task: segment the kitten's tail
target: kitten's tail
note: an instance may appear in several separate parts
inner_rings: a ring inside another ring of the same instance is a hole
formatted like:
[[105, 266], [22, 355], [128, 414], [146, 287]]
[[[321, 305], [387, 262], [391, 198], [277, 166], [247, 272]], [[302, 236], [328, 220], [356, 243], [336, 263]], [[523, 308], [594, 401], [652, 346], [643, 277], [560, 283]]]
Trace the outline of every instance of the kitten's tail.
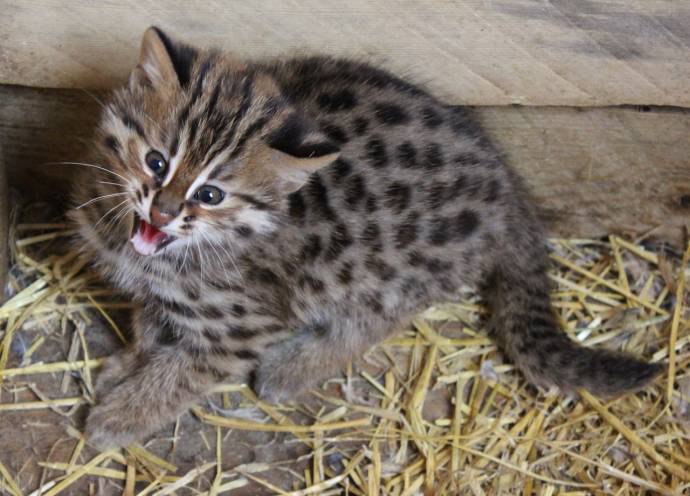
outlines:
[[582, 387], [596, 395], [611, 397], [641, 389], [653, 380], [663, 369], [662, 364], [652, 364], [622, 353], [583, 347], [574, 342], [560, 329], [551, 305], [547, 272], [546, 253], [525, 265], [497, 268], [482, 291], [491, 311], [488, 323], [489, 334], [531, 382], [543, 387], [557, 386], [564, 392], [575, 392]]

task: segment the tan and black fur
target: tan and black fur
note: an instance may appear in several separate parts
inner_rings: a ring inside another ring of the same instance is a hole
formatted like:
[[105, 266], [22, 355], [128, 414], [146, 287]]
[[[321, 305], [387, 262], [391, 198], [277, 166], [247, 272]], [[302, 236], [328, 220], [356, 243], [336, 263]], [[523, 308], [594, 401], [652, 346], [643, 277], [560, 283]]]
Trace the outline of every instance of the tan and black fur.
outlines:
[[[414, 85], [365, 64], [320, 57], [264, 62], [240, 62], [223, 53], [186, 47], [153, 28], [144, 35], [141, 58], [126, 87], [116, 92], [106, 107], [95, 152], [97, 168], [86, 169], [75, 189], [76, 200], [85, 206], [74, 211], [86, 252], [105, 274], [142, 304], [133, 321], [136, 338], [132, 348], [110, 358], [99, 380], [98, 401], [87, 420], [90, 437], [101, 445], [124, 445], [161, 427], [202, 397], [214, 385], [228, 377], [250, 378], [261, 397], [274, 401], [291, 398], [338, 370], [432, 302], [455, 299], [462, 284], [478, 287], [491, 310], [489, 334], [533, 383], [569, 391], [584, 387], [599, 395], [615, 395], [641, 388], [659, 373], [660, 367], [614, 352], [581, 348], [560, 330], [550, 305], [544, 235], [519, 178], [505, 164], [467, 111], [447, 106]], [[138, 256], [129, 244], [134, 212], [177, 238], [154, 256]], [[190, 198], [190, 188], [201, 176], [227, 193], [222, 203], [209, 209]], [[142, 163], [149, 149], [162, 153], [170, 163], [169, 175], [153, 178]]]

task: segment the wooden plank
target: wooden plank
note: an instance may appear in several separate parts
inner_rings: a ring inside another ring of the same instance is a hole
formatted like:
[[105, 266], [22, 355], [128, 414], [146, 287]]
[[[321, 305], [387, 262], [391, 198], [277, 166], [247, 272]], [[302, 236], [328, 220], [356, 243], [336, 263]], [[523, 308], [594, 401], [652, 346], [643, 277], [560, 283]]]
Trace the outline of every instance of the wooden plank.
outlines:
[[[553, 234], [564, 236], [596, 237], [612, 233], [643, 233], [652, 228], [662, 238], [679, 242], [682, 228], [690, 222], [690, 110], [667, 108], [651, 108], [644, 112], [634, 108], [485, 107], [476, 109], [487, 130], [504, 152], [508, 160], [526, 179], [543, 209]], [[82, 142], [87, 141], [99, 110], [98, 103], [90, 96], [78, 90], [40, 90], [28, 88], [0, 86], [0, 141], [11, 185], [21, 190], [26, 198], [42, 198], [64, 192], [69, 182], [68, 174], [80, 172], [80, 167], [41, 165], [56, 160], [78, 161], [82, 156]]]
[[480, 114], [486, 128], [505, 153], [509, 162], [524, 176], [541, 206], [552, 233], [567, 236], [597, 237], [613, 233], [641, 234], [653, 229], [656, 236], [681, 245], [684, 227], [690, 225], [690, 110], [678, 108], [584, 108], [534, 107], [512, 108], [495, 107], [481, 109]]
[[9, 245], [6, 241], [9, 235], [9, 228], [10, 214], [9, 209], [7, 181], [5, 166], [2, 157], [2, 148], [0, 145], [0, 291], [0, 303], [4, 302], [9, 259]]
[[249, 2], [245, 0], [191, 2], [187, 0], [127, 0], [106, 2], [87, 0], [33, 0], [29, 2], [4, 2], [0, 25], [0, 82], [44, 87], [107, 88], [125, 78], [136, 59], [139, 40], [145, 28], [154, 24], [194, 44], [220, 46], [247, 57], [316, 52], [373, 59], [431, 88], [454, 103], [482, 105], [509, 104], [583, 106], [642, 104], [690, 106], [690, 56], [690, 2], [658, 0], [544, 1], [527, 0], [463, 1], [437, 0], [306, 0]]

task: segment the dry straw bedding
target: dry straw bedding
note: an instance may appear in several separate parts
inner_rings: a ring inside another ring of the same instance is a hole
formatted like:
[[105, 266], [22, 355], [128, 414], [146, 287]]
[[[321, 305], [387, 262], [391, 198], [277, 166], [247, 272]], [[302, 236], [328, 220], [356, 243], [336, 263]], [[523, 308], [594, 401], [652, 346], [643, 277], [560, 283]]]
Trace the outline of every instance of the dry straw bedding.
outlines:
[[[533, 389], [501, 356], [480, 330], [482, 309], [470, 293], [458, 303], [441, 304], [424, 312], [405, 330], [374, 349], [299, 404], [276, 406], [263, 403], [244, 385], [227, 384], [189, 416], [193, 426], [204, 427], [207, 458], [184, 472], [173, 464], [174, 452], [196, 435], [191, 428], [180, 434], [176, 424], [172, 442], [156, 452], [151, 441], [120, 451], [96, 452], [80, 434], [80, 413], [92, 397], [94, 377], [105, 357], [94, 355], [89, 344], [94, 332], [111, 332], [124, 342], [127, 334], [112, 316], [130, 306], [127, 300], [107, 289], [74, 251], [55, 252], [58, 242], [71, 234], [67, 226], [58, 224], [19, 224], [9, 297], [0, 309], [0, 415], [40, 409], [69, 422], [60, 424], [73, 447], [64, 459], [36, 459], [43, 472], [39, 482], [27, 488], [23, 461], [0, 454], [0, 494], [77, 494], [106, 492], [116, 494], [305, 494], [401, 495], [424, 494], [690, 494], [690, 339], [685, 282], [689, 256], [650, 242], [612, 237], [606, 240], [551, 240], [555, 307], [568, 334], [585, 345], [621, 349], [667, 364], [667, 372], [645, 391], [605, 403], [583, 391], [579, 399]], [[263, 431], [300, 445], [304, 454], [292, 463], [255, 461], [230, 467], [221, 441], [236, 431]], [[41, 351], [48, 339], [56, 336], [70, 342], [63, 360], [44, 361]], [[51, 390], [36, 388], [37, 378], [53, 380]], [[279, 467], [283, 476], [279, 485], [272, 474]]]

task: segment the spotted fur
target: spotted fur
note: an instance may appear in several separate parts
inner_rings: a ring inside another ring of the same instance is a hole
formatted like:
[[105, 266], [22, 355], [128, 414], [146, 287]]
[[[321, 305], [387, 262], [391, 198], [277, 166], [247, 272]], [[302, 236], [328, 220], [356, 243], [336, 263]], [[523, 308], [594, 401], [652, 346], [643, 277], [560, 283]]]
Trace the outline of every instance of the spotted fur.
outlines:
[[[86, 252], [103, 273], [142, 304], [134, 319], [135, 340], [131, 348], [109, 359], [98, 383], [98, 402], [88, 417], [87, 430], [94, 441], [103, 445], [124, 445], [155, 430], [178, 415], [222, 379], [254, 377], [258, 394], [273, 401], [297, 396], [300, 391], [337, 372], [341, 366], [381, 340], [430, 303], [456, 298], [459, 286], [478, 286], [492, 311], [487, 329], [500, 346], [533, 383], [572, 391], [583, 386], [600, 395], [613, 395], [643, 387], [660, 369], [631, 357], [577, 346], [560, 330], [550, 305], [544, 235], [519, 178], [504, 163], [466, 109], [448, 107], [414, 85], [366, 64], [321, 57], [264, 62], [241, 62], [224, 53], [194, 49], [174, 41], [153, 27], [144, 36], [141, 59], [127, 86], [115, 92], [105, 109], [94, 154], [99, 168], [88, 169], [75, 187], [75, 199], [83, 206], [73, 211]], [[177, 238], [155, 255], [137, 255], [129, 242], [135, 218], [149, 219], [153, 210], [171, 221], [163, 228]], [[194, 189], [211, 183], [227, 193], [222, 202], [211, 209], [194, 200]], [[160, 178], [146, 169], [146, 154], [153, 149], [164, 156], [170, 170]]]

